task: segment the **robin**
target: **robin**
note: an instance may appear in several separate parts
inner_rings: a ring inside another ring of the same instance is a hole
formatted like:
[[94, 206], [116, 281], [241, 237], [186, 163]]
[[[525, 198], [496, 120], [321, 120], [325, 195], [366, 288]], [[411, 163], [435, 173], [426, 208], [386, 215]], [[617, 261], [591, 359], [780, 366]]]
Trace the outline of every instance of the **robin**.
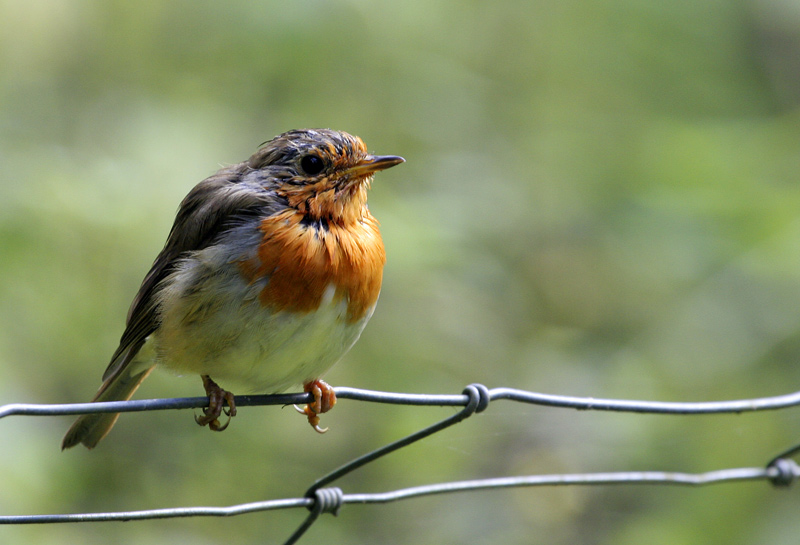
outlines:
[[[210, 404], [196, 422], [218, 432], [225, 428], [236, 411], [233, 394], [216, 383], [243, 393], [276, 393], [301, 383], [314, 400], [301, 410], [319, 433], [319, 416], [335, 404], [335, 393], [319, 377], [343, 356], [357, 340], [375, 308], [381, 286], [385, 253], [377, 222], [367, 208], [367, 192], [375, 172], [403, 163], [402, 157], [370, 155], [361, 138], [327, 128], [288, 131], [263, 144], [247, 161], [222, 169], [193, 188], [181, 204], [165, 245], [145, 278], [128, 312], [126, 327], [93, 401], [128, 400], [157, 364], [180, 374], [200, 374]], [[119, 414], [90, 414], [79, 417], [62, 440], [63, 450], [82, 443], [89, 448], [96, 446], [115, 424]], [[228, 420], [221, 426], [219, 419], [227, 403]]]

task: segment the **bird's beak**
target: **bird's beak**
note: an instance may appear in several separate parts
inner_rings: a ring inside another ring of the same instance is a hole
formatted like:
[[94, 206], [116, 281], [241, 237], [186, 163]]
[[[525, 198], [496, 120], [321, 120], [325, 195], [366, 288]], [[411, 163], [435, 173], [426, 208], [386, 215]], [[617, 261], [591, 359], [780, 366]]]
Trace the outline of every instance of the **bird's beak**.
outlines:
[[397, 156], [375, 156], [369, 155], [354, 166], [347, 169], [344, 173], [353, 178], [360, 178], [405, 162], [404, 158]]

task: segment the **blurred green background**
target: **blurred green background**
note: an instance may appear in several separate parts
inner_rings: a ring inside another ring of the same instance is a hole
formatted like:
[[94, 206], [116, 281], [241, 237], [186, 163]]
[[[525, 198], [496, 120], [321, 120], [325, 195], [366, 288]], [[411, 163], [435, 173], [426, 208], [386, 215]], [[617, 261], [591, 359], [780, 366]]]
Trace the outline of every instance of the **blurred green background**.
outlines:
[[[262, 2], [30, 0], [0, 2], [0, 402], [74, 403], [90, 399], [122, 331], [128, 305], [166, 237], [179, 202], [193, 185], [220, 167], [246, 159], [262, 141], [294, 127], [331, 127], [358, 134], [375, 153], [403, 155], [408, 163], [377, 176], [370, 198], [371, 211], [381, 220], [388, 256], [381, 302], [360, 343], [325, 377], [335, 385], [408, 392], [455, 393], [473, 382], [567, 395], [684, 401], [768, 396], [800, 390], [800, 4], [789, 0], [483, 2], [423, 1]], [[453, 409], [389, 407], [342, 401], [323, 421], [332, 431], [320, 437], [291, 409], [246, 408], [223, 435], [198, 428], [188, 411], [126, 415], [97, 450], [58, 451], [70, 418], [15, 417], [3, 420], [1, 514], [38, 514], [227, 504], [299, 496], [314, 479], [349, 459], [453, 413]], [[304, 542], [346, 543], [796, 544], [799, 531], [797, 491], [778, 491], [759, 481], [696, 489], [643, 486], [547, 488], [466, 493], [377, 506], [345, 506], [337, 519], [324, 517], [310, 530]], [[656, 416], [575, 412], [498, 402], [481, 415], [339, 481], [346, 492], [369, 492], [450, 480], [543, 473], [642, 470], [702, 471], [761, 464], [800, 438], [799, 410], [735, 416]], [[4, 543], [260, 544], [283, 541], [306, 514], [297, 510], [230, 518], [0, 528]], [[155, 372], [136, 395], [140, 398], [201, 395], [200, 380]]]

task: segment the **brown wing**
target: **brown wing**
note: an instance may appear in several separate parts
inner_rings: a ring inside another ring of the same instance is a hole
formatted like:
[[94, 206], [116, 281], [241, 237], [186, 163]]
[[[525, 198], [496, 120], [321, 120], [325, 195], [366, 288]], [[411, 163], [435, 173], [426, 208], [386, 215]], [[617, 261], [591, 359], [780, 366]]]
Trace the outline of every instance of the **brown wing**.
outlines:
[[158, 326], [157, 292], [162, 281], [173, 272], [178, 262], [192, 252], [201, 250], [213, 244], [220, 235], [247, 217], [257, 214], [268, 215], [273, 212], [276, 205], [274, 198], [266, 189], [254, 185], [237, 184], [248, 167], [243, 163], [219, 171], [196, 186], [182, 202], [164, 248], [157, 257], [142, 284], [129, 309], [125, 330], [103, 378], [106, 384], [132, 361], [147, 338]]

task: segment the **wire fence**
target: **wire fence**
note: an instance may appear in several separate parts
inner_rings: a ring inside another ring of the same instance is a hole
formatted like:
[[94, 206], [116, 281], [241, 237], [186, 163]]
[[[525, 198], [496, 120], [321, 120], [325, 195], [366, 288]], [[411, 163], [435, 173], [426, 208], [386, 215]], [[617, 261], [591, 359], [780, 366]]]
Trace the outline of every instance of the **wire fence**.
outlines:
[[[471, 384], [459, 395], [431, 395], [382, 392], [345, 387], [334, 387], [337, 398], [377, 403], [424, 406], [446, 406], [463, 407], [460, 411], [432, 425], [352, 460], [315, 481], [302, 497], [272, 500], [221, 507], [185, 507], [121, 512], [0, 516], [0, 524], [29, 524], [142, 520], [189, 517], [226, 517], [255, 512], [304, 507], [311, 511], [304, 521], [286, 541], [286, 545], [295, 544], [322, 513], [337, 514], [342, 505], [385, 503], [423, 496], [477, 490], [541, 486], [633, 484], [701, 486], [733, 481], [762, 480], [779, 487], [787, 487], [800, 478], [800, 466], [791, 458], [800, 451], [800, 444], [778, 454], [761, 467], [723, 469], [704, 473], [659, 472], [655, 471], [520, 476], [448, 482], [394, 490], [382, 493], [346, 494], [339, 488], [328, 486], [338, 479], [375, 460], [445, 429], [485, 410], [491, 402], [502, 400], [570, 409], [682, 415], [736, 413], [784, 409], [800, 405], [800, 392], [773, 397], [715, 402], [662, 402], [587, 398], [544, 394], [509, 388], [488, 388], [479, 384]], [[93, 403], [42, 405], [38, 404], [11, 404], [0, 407], [0, 418], [18, 415], [38, 416], [73, 415], [107, 412], [132, 412], [196, 408], [204, 408], [208, 402], [207, 397], [193, 397]], [[313, 401], [310, 393], [270, 395], [235, 396], [236, 407], [271, 405], [303, 404]]]

